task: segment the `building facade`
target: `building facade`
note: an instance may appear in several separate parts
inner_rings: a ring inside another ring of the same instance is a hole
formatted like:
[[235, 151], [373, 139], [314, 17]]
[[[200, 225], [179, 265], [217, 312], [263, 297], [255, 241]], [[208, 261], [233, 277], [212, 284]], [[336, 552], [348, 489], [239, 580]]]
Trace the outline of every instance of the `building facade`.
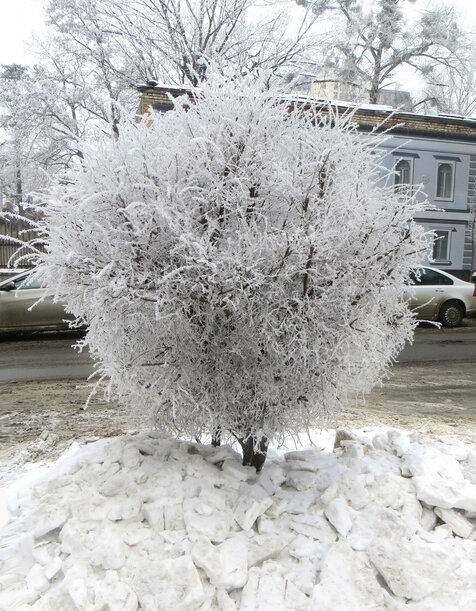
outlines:
[[[415, 220], [437, 236], [433, 248], [433, 258], [426, 263], [449, 272], [468, 281], [476, 266], [476, 120], [453, 116], [434, 116], [396, 111], [374, 105], [357, 105], [339, 103], [334, 107], [340, 114], [352, 112], [354, 120], [362, 134], [378, 131], [389, 131], [389, 137], [382, 145], [382, 164], [393, 171], [392, 180], [397, 191], [415, 190], [418, 198], [429, 201], [431, 209], [420, 213]], [[145, 114], [152, 109], [164, 112], [172, 107], [171, 98], [187, 94], [187, 89], [175, 87], [170, 88], [152, 84], [139, 87], [140, 99], [139, 114]], [[303, 107], [320, 106], [323, 114], [328, 113], [328, 101], [297, 96], [295, 102]]]

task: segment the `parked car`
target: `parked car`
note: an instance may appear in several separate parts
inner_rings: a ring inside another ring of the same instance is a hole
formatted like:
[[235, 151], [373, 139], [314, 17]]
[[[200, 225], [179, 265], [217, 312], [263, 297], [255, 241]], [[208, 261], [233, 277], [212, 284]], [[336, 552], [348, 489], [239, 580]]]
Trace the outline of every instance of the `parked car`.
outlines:
[[[27, 331], [64, 330], [69, 328], [68, 321], [73, 319], [72, 315], [67, 314], [61, 304], [53, 303], [52, 295], [53, 291], [42, 284], [32, 277], [31, 272], [24, 272], [0, 283], [0, 333]], [[45, 298], [30, 309], [41, 297]]]
[[445, 327], [455, 327], [460, 325], [464, 316], [476, 316], [476, 285], [470, 282], [466, 282], [444, 271], [428, 267], [423, 267], [412, 275], [412, 289], [406, 296], [410, 306], [415, 312], [419, 320], [439, 321]]

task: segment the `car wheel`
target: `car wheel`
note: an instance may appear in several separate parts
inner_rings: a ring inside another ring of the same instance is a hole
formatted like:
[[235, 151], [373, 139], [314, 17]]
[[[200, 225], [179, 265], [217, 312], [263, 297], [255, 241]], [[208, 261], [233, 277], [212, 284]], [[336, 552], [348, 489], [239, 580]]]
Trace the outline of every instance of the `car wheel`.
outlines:
[[459, 303], [455, 301], [451, 301], [444, 303], [440, 310], [439, 319], [443, 326], [448, 327], [455, 327], [460, 325], [462, 320], [464, 316], [464, 310], [463, 306]]

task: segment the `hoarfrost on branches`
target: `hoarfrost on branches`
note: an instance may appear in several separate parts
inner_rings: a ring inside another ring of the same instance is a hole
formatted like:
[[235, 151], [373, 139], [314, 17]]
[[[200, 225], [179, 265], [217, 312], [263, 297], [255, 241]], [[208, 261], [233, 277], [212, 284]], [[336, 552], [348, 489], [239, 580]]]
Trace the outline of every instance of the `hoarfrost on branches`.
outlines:
[[43, 227], [47, 248], [39, 269], [71, 311], [88, 325], [86, 340], [117, 397], [137, 409], [152, 410], [159, 429], [194, 436], [205, 434], [258, 441], [300, 431], [333, 418], [343, 406], [348, 392], [368, 392], [412, 335], [415, 322], [401, 298], [410, 268], [417, 266], [428, 245], [425, 234], [411, 219], [419, 205], [410, 195], [403, 200], [385, 186], [374, 153], [378, 140], [358, 134], [350, 118], [290, 105], [267, 87], [267, 76], [230, 81], [215, 74], [189, 97], [176, 100], [173, 112], [148, 116], [141, 120], [123, 119], [117, 140], [95, 148], [84, 147], [82, 161], [51, 189]]

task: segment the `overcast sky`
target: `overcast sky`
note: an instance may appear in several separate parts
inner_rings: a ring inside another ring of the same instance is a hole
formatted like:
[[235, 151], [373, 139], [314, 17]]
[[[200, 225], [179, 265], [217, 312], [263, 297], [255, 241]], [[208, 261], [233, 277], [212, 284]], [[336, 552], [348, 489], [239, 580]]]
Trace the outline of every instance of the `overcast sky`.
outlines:
[[[0, 0], [0, 65], [12, 63], [33, 63], [34, 59], [27, 49], [28, 42], [35, 31], [41, 31], [43, 18], [43, 7], [47, 4], [47, 0]], [[476, 29], [476, 0], [448, 0], [448, 4], [453, 4], [459, 12], [465, 16], [464, 23], [469, 29]], [[427, 4], [434, 5], [434, 0], [430, 0]]]

